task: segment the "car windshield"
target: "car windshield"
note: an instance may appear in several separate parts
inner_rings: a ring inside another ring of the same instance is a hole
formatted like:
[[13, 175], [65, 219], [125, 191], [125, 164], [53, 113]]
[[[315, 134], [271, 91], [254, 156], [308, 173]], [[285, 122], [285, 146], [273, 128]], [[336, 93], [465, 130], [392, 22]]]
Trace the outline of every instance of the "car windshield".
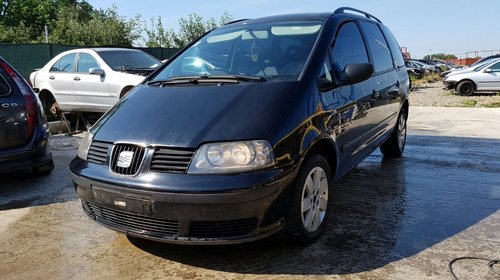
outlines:
[[199, 40], [173, 60], [168, 62], [168, 66], [153, 77], [152, 82], [172, 79], [178, 77], [205, 76], [231, 76], [259, 77], [268, 80], [272, 79], [289, 80], [294, 80], [298, 78], [307, 60], [321, 28], [321, 22], [315, 21], [286, 21], [278, 22], [274, 22], [238, 24], [234, 26], [227, 26], [216, 29]]
[[117, 50], [113, 51], [107, 50], [105, 51], [97, 51], [101, 57], [113, 70], [118, 71], [122, 71], [142, 69], [154, 69], [161, 65], [161, 62], [148, 54], [141, 51], [125, 50]]

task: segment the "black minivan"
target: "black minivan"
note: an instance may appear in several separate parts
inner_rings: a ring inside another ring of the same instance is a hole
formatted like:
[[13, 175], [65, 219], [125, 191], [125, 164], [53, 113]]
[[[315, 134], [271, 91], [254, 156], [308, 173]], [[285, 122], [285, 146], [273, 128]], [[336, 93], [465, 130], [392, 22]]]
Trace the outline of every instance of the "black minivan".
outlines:
[[72, 179], [88, 216], [105, 226], [128, 235], [165, 242], [191, 244], [226, 244], [250, 241], [265, 237], [281, 230], [294, 240], [305, 244], [316, 240], [324, 230], [331, 210], [334, 182], [358, 164], [379, 146], [384, 156], [395, 157], [402, 155], [405, 146], [409, 80], [398, 44], [389, 30], [373, 15], [351, 8], [341, 8], [332, 13], [286, 15], [236, 21], [209, 32], [179, 52], [112, 108], [94, 125], [81, 141], [77, 156], [70, 164]]

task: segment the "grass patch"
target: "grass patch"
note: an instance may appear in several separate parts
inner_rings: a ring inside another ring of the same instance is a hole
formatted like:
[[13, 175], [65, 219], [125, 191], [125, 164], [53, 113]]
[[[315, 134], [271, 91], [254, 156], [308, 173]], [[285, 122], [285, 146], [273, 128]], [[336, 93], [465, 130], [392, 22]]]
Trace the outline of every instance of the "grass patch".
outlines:
[[500, 102], [494, 102], [492, 103], [491, 103], [483, 105], [483, 107], [488, 108], [500, 108]]
[[463, 101], [462, 100], [462, 104], [461, 102], [462, 107], [475, 107], [477, 105], [478, 101], [476, 100], [471, 99], [468, 99]]
[[443, 96], [452, 96], [456, 95], [454, 91], [452, 90], [446, 90], [443, 92]]

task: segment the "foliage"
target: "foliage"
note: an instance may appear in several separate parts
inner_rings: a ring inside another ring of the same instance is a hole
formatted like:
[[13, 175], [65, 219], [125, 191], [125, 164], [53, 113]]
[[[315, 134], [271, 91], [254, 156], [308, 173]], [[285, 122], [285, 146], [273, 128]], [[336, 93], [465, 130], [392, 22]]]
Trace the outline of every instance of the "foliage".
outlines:
[[461, 104], [462, 107], [476, 107], [476, 105], [478, 102], [477, 100], [471, 99], [465, 99], [467, 100], [463, 100]]
[[429, 59], [440, 60], [457, 59], [457, 57], [456, 56], [452, 54], [436, 53], [437, 54], [433, 54], [424, 56], [424, 59], [429, 60]]
[[147, 47], [154, 47], [181, 48], [185, 46], [210, 30], [227, 23], [232, 20], [232, 17], [226, 10], [220, 18], [218, 23], [213, 17], [205, 21], [202, 16], [195, 13], [190, 14], [185, 18], [179, 18], [179, 29], [176, 33], [172, 28], [167, 29], [163, 26], [161, 17], [159, 16], [156, 20], [152, 17], [151, 22], [151, 29], [146, 26], [144, 28], [147, 38], [145, 43]]
[[208, 31], [232, 20], [232, 16], [226, 11], [217, 22], [214, 18], [206, 20], [196, 13], [190, 14], [186, 17], [179, 19], [179, 27], [177, 33], [171, 28], [165, 28], [160, 17], [151, 19], [151, 29], [142, 24], [140, 16], [131, 19], [127, 19], [118, 15], [116, 6], [103, 10], [97, 10], [84, 0], [0, 0], [0, 43], [36, 43], [45, 42], [44, 28], [47, 24], [49, 31], [49, 41], [52, 43], [74, 45], [87, 45], [96, 46], [101, 45], [130, 46], [141, 38], [144, 30], [146, 37], [144, 41], [147, 47], [159, 47], [176, 48], [183, 47]]
[[129, 46], [140, 37], [139, 18], [128, 20], [119, 16], [115, 7], [105, 10], [96, 10], [87, 2], [83, 0], [0, 0], [0, 43], [25, 43], [44, 42], [44, 26], [48, 25], [50, 34], [50, 43], [81, 45], [106, 45]]
[[81, 12], [78, 8], [72, 7], [66, 7], [59, 10], [57, 22], [55, 21], [51, 39], [53, 43], [77, 45], [87, 45], [96, 46], [100, 45], [127, 46], [132, 46], [132, 43], [140, 37], [139, 22], [139, 18], [127, 20], [119, 16], [115, 6], [106, 10], [95, 10], [91, 12], [89, 17], [82, 16]]

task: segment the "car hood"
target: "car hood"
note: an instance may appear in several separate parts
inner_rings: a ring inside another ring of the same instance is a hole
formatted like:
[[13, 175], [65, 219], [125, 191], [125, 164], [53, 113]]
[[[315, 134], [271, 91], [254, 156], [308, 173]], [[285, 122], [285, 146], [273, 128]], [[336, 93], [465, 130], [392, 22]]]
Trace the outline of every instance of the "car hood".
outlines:
[[265, 83], [244, 83], [236, 85], [206, 85], [200, 86], [194, 85], [159, 87], [152, 87], [140, 85], [132, 90], [129, 94], [106, 113], [95, 125], [92, 129], [95, 139], [100, 141], [138, 143], [145, 145], [161, 145], [175, 147], [190, 147], [194, 148], [205, 142], [260, 139], [265, 140], [270, 138], [270, 134], [275, 123], [288, 103], [299, 82], [267, 82]]

